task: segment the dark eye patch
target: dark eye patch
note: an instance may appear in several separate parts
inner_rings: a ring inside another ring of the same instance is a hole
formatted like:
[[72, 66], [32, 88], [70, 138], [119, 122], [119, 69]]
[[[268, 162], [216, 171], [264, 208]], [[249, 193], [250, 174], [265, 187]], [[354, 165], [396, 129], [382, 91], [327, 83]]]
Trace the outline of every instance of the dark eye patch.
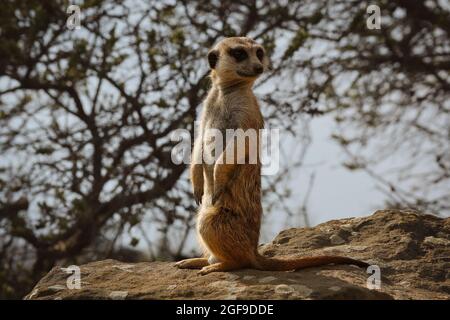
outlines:
[[257, 48], [256, 54], [257, 58], [261, 61], [263, 60], [264, 56], [264, 52], [260, 47], [258, 50]]
[[238, 62], [244, 61], [244, 60], [248, 58], [248, 54], [247, 53], [244, 49], [240, 48], [236, 48], [234, 49], [230, 49], [229, 52], [230, 56], [231, 56]]

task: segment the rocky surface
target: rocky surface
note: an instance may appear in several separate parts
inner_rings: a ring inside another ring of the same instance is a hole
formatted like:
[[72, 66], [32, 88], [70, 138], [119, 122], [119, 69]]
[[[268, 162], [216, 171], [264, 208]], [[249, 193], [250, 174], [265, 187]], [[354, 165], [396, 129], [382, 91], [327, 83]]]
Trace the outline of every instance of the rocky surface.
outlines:
[[[354, 266], [329, 266], [302, 270], [294, 272], [277, 272], [246, 270], [224, 273], [213, 273], [201, 277], [195, 270], [180, 270], [174, 267], [172, 262], [154, 262], [130, 264], [109, 260], [95, 262], [80, 266], [81, 283], [79, 289], [74, 288], [73, 279], [66, 269], [56, 266], [45, 276], [25, 298], [30, 299], [450, 299], [450, 218], [444, 219], [412, 211], [390, 210], [381, 210], [368, 217], [333, 220], [311, 228], [294, 228], [282, 231], [272, 243], [261, 246], [260, 251], [268, 256], [292, 256], [322, 254], [340, 254], [367, 261], [379, 267], [381, 274], [380, 289], [368, 288], [368, 279], [372, 274]], [[369, 279], [369, 284], [376, 283]]]

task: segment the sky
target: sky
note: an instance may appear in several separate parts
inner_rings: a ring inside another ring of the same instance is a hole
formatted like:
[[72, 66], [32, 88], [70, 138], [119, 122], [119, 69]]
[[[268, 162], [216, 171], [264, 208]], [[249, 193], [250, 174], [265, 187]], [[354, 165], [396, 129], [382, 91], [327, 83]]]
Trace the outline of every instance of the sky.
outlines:
[[[311, 122], [311, 130], [312, 142], [305, 159], [305, 164], [296, 175], [291, 177], [290, 182], [293, 193], [289, 200], [290, 207], [299, 206], [294, 202], [304, 198], [308, 188], [309, 177], [314, 171], [315, 177], [314, 183], [308, 203], [310, 227], [333, 219], [366, 216], [371, 214], [378, 209], [382, 209], [385, 197], [375, 186], [374, 180], [365, 173], [357, 171], [350, 171], [341, 165], [345, 157], [342, 150], [330, 137], [334, 127], [334, 120], [329, 116], [315, 117]], [[294, 218], [288, 221], [274, 215], [267, 218], [263, 227], [262, 242], [270, 241], [281, 231], [286, 228], [303, 226], [303, 221]]]
[[331, 131], [333, 121], [328, 117], [313, 120], [312, 124], [313, 138], [313, 143], [307, 160], [314, 162], [323, 162], [323, 165], [316, 169], [316, 176], [315, 185], [317, 189], [311, 195], [311, 210], [313, 214], [310, 218], [312, 226], [313, 225], [332, 219], [341, 218], [352, 216], [361, 216], [370, 214], [379, 205], [383, 203], [384, 196], [380, 192], [376, 190], [373, 179], [363, 172], [350, 171], [342, 166], [341, 163], [344, 158], [343, 152], [337, 144], [330, 139]]

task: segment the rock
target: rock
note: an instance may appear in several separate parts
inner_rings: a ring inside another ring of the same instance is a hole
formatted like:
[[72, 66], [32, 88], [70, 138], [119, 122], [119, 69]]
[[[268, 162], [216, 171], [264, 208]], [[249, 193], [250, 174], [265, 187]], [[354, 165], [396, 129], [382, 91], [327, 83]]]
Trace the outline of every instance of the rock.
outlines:
[[126, 291], [112, 291], [109, 295], [110, 298], [114, 300], [123, 300], [128, 296], [128, 292]]
[[450, 246], [450, 240], [445, 239], [443, 238], [439, 238], [431, 236], [424, 238], [424, 243], [434, 245]]
[[[68, 289], [68, 277], [74, 277], [55, 266], [25, 298], [30, 299], [450, 299], [450, 218], [444, 219], [410, 210], [381, 210], [368, 217], [333, 220], [311, 228], [294, 228], [285, 230], [270, 243], [259, 247], [262, 254], [281, 257], [326, 254], [339, 254], [366, 261], [374, 265], [367, 271], [351, 265], [317, 267], [291, 272], [276, 272], [252, 270], [248, 269], [229, 272], [213, 273], [201, 277], [195, 270], [182, 270], [175, 268], [173, 262], [148, 262], [132, 264], [111, 260], [97, 261], [80, 266], [81, 276], [81, 289]], [[345, 242], [332, 240], [334, 234]], [[376, 270], [381, 270], [379, 279]]]
[[330, 242], [335, 245], [337, 245], [345, 243], [345, 240], [340, 237], [341, 236], [336, 235], [332, 235], [330, 238]]
[[347, 232], [351, 232], [349, 233], [353, 232], [352, 225], [353, 224], [343, 224], [339, 227], [343, 230]]
[[269, 277], [265, 277], [261, 279], [259, 279], [259, 282], [264, 284], [267, 283], [274, 282], [272, 281], [277, 280], [277, 278], [272, 276], [267, 276]]
[[57, 292], [63, 290], [67, 289], [66, 288], [66, 286], [60, 285], [56, 285], [52, 286], [49, 286], [47, 289], [47, 290]]

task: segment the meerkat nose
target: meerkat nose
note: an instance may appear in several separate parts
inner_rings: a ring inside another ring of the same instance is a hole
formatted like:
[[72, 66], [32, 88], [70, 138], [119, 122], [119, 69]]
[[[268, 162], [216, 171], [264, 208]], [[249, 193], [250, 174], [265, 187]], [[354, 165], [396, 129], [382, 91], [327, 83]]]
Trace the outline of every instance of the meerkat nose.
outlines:
[[264, 69], [262, 65], [254, 65], [253, 69], [254, 71], [254, 73], [259, 74], [261, 74], [262, 73]]

